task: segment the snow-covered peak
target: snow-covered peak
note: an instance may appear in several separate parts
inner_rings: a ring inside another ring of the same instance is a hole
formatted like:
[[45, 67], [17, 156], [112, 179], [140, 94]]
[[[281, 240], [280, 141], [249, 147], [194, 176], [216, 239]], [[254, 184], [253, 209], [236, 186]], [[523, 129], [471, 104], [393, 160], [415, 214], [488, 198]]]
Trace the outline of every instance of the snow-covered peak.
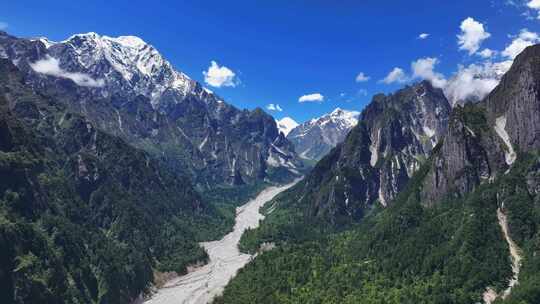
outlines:
[[41, 41], [45, 46], [45, 48], [48, 48], [57, 43], [57, 42], [52, 41], [45, 37], [36, 37], [38, 38], [30, 39], [32, 41]]
[[354, 111], [350, 111], [344, 110], [340, 108], [336, 108], [334, 111], [329, 114], [330, 118], [336, 120], [340, 120], [344, 122], [350, 126], [351, 127], [357, 124], [358, 122], [358, 118], [360, 114], [360, 112]]
[[156, 49], [139, 38], [134, 36], [122, 36], [116, 37], [102, 36], [91, 31], [90, 33], [74, 35], [61, 43], [69, 45], [74, 49], [79, 56], [79, 61], [86, 67], [99, 63], [103, 59], [107, 60], [113, 67], [116, 70], [121, 73], [124, 78], [129, 81], [134, 77], [139, 76], [137, 72], [146, 76], [151, 77], [155, 74], [159, 73], [162, 68], [170, 68], [169, 63], [158, 53]]
[[[194, 91], [197, 86], [196, 82], [183, 73], [174, 69], [170, 63], [152, 46], [139, 37], [133, 36], [127, 36], [111, 37], [93, 32], [73, 35], [67, 39], [58, 43], [54, 43], [40, 39], [52, 53], [51, 57], [57, 57], [62, 66], [69, 64], [68, 69], [74, 72], [83, 73], [95, 78], [104, 76], [105, 88], [110, 91], [116, 88], [123, 90], [128, 89], [151, 99], [153, 107], [158, 107], [161, 98], [165, 92], [175, 91], [179, 96], [186, 96]], [[213, 92], [205, 91], [209, 96], [213, 96]]]
[[284, 118], [280, 120], [276, 120], [277, 125], [280, 132], [281, 132], [286, 136], [288, 135], [290, 131], [299, 125], [296, 121], [289, 117], [284, 117]]
[[135, 36], [120, 36], [115, 38], [113, 37], [103, 36], [103, 39], [106, 39], [119, 44], [125, 47], [140, 49], [145, 47], [149, 45], [148, 44], [140, 38]]
[[334, 115], [341, 115], [344, 111], [344, 110], [338, 107], [339, 108], [337, 108], [333, 111], [329, 114]]
[[[94, 32], [87, 32], [89, 33], [76, 34], [72, 35], [67, 39], [60, 42], [63, 43], [70, 43], [72, 44], [78, 41], [82, 41], [92, 43], [96, 46], [104, 47], [111, 46], [111, 45], [116, 47], [125, 48], [142, 49], [146, 47], [153, 48], [152, 46], [140, 38], [136, 36], [128, 35], [124, 36], [112, 37], [104, 35], [100, 35]], [[46, 39], [45, 37], [40, 39]]]
[[93, 32], [89, 32], [87, 33], [83, 33], [75, 34], [71, 36], [67, 39], [61, 42], [66, 42], [72, 40], [76, 38], [80, 38], [87, 39], [87, 38], [92, 39], [96, 39], [100, 37], [97, 33]]
[[296, 151], [301, 157], [316, 160], [320, 159], [328, 152], [346, 137], [349, 132], [358, 122], [360, 112], [344, 110], [339, 108], [318, 118], [311, 119], [310, 121], [305, 122], [292, 130], [287, 137], [295, 146]]
[[349, 129], [355, 126], [358, 122], [358, 118], [360, 113], [356, 111], [350, 111], [344, 110], [340, 108], [336, 108], [335, 110], [328, 114], [326, 114], [316, 119], [312, 119], [309, 123], [313, 125], [324, 126], [330, 123], [337, 126], [341, 129]]

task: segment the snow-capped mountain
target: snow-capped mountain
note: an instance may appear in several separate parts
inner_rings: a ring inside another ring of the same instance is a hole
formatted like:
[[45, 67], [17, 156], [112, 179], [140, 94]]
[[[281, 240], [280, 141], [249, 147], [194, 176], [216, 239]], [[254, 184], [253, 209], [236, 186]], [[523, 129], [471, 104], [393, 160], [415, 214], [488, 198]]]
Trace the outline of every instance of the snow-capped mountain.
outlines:
[[276, 120], [276, 123], [279, 130], [281, 132], [286, 136], [295, 128], [299, 125], [296, 121], [289, 117], [285, 117], [280, 120]]
[[21, 39], [0, 31], [0, 57], [10, 59], [25, 75], [25, 81], [37, 92], [43, 92], [61, 101], [73, 111], [84, 115], [93, 123], [106, 132], [122, 138], [131, 144], [165, 160], [173, 170], [187, 171], [199, 187], [210, 188], [223, 184], [249, 184], [272, 178], [273, 172], [290, 172], [295, 175], [301, 164], [290, 144], [280, 133], [272, 117], [259, 109], [252, 111], [240, 110], [226, 103], [218, 96], [173, 67], [153, 46], [134, 36], [110, 37], [92, 33], [74, 35], [63, 41], [55, 42], [45, 38]]
[[[138, 37], [132, 36], [123, 36], [117, 37], [101, 36], [93, 32], [83, 34], [76, 34], [61, 42], [54, 42], [44, 38], [39, 38], [34, 40], [43, 44], [47, 54], [39, 60], [30, 63], [31, 69], [44, 75], [57, 76], [70, 79], [82, 86], [93, 87], [105, 94], [126, 93], [145, 96], [150, 99], [151, 103], [154, 108], [162, 107], [163, 95], [171, 91], [180, 96], [184, 97], [191, 93], [196, 93], [204, 98], [215, 97], [210, 91], [203, 88], [197, 88], [199, 84], [183, 73], [175, 70], [169, 62], [163, 58], [155, 48]], [[181, 101], [181, 97], [174, 100]], [[83, 82], [85, 78], [89, 81]]]
[[288, 133], [287, 137], [295, 146], [296, 151], [302, 158], [315, 160], [319, 160], [325, 155], [334, 147], [344, 139], [349, 132], [358, 122], [358, 117], [360, 113], [355, 111], [349, 111], [338, 108], [333, 111], [318, 118], [313, 119], [298, 126]]

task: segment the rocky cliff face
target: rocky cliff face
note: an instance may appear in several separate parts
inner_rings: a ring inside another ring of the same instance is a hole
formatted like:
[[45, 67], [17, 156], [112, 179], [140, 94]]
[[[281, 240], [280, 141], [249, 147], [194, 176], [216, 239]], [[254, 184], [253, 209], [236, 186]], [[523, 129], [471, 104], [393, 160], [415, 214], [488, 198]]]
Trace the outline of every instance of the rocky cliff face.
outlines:
[[352, 128], [357, 124], [358, 120], [359, 112], [342, 110], [338, 108], [331, 113], [322, 116], [311, 120], [297, 126], [287, 134], [287, 139], [293, 143], [296, 151], [299, 156], [306, 159], [315, 160], [319, 160], [338, 144], [343, 141]]
[[349, 134], [346, 139], [321, 160], [305, 180], [290, 191], [299, 204], [306, 206], [311, 215], [325, 218], [337, 224], [343, 220], [360, 219], [365, 213], [377, 201], [384, 206], [388, 205], [405, 186], [414, 173], [418, 170], [446, 131], [450, 110], [450, 106], [442, 91], [434, 88], [427, 82], [422, 82], [389, 95], [377, 95], [361, 114], [359, 123]]
[[484, 100], [477, 104], [468, 104], [463, 107], [458, 106], [454, 109], [449, 129], [444, 138], [444, 143], [439, 151], [434, 155], [430, 170], [422, 188], [423, 199], [426, 204], [433, 204], [448, 195], [459, 196], [469, 192], [479, 185], [492, 180], [499, 174], [504, 174], [513, 164], [520, 153], [537, 150], [540, 146], [540, 105], [538, 94], [540, 86], [540, 46], [533, 46], [528, 48], [516, 58], [511, 68], [503, 78], [500, 83]]
[[9, 58], [25, 75], [25, 82], [30, 85], [38, 92], [49, 95], [69, 106], [71, 110], [83, 114], [100, 129], [124, 139], [130, 143], [166, 160], [171, 167], [188, 172], [200, 188], [210, 188], [222, 184], [250, 184], [270, 177], [273, 168], [296, 171], [301, 164], [293, 150], [289, 149], [287, 140], [279, 139], [279, 132], [272, 117], [259, 110], [252, 111], [238, 110], [184, 74], [176, 70], [161, 56], [157, 50], [137, 37], [127, 36], [113, 38], [92, 33], [75, 35], [62, 42], [52, 42], [43, 38], [31, 40], [16, 38], [0, 32], [0, 57]]
[[[489, 125], [494, 127], [500, 137], [505, 137], [500, 131], [502, 127], [507, 134], [508, 138], [508, 142], [504, 139], [506, 146], [506, 152], [511, 154], [513, 150], [518, 149], [514, 152], [527, 152], [535, 150], [540, 147], [540, 102], [539, 98], [540, 92], [540, 45], [535, 45], [527, 48], [516, 58], [511, 68], [505, 75], [498, 86], [487, 97], [482, 103], [486, 110]], [[511, 160], [512, 156], [508, 154], [509, 159]]]
[[[540, 82], [540, 45], [528, 48], [521, 54], [493, 92], [482, 101], [454, 106], [448, 119], [449, 108], [442, 116], [436, 92], [422, 85], [404, 89], [391, 96], [377, 96], [363, 113], [359, 124], [351, 132], [343, 144], [337, 146], [327, 157], [323, 158], [301, 184], [276, 199], [260, 228], [246, 233], [242, 241], [243, 247], [254, 252], [265, 242], [273, 242], [282, 248], [272, 256], [241, 273], [225, 292], [223, 303], [233, 303], [240, 298], [250, 299], [268, 291], [268, 285], [277, 280], [275, 276], [246, 292], [245, 286], [260, 274], [277, 269], [286, 261], [294, 260], [292, 264], [282, 268], [286, 274], [281, 281], [286, 281], [297, 257], [309, 256], [310, 261], [295, 269], [309, 269], [303, 274], [308, 277], [313, 270], [319, 273], [326, 257], [333, 256], [326, 270], [345, 269], [342, 275], [321, 276], [318, 285], [311, 278], [287, 290], [303, 290], [302, 294], [284, 293], [282, 297], [302, 301], [306, 294], [317, 296], [322, 286], [337, 286], [335, 290], [320, 295], [321, 302], [332, 297], [337, 302], [361, 302], [372, 294], [373, 287], [359, 292], [358, 282], [367, 277], [364, 271], [355, 279], [351, 279], [348, 271], [351, 264], [369, 262], [377, 277], [389, 274], [389, 282], [397, 282], [397, 289], [406, 290], [399, 302], [414, 302], [422, 298], [425, 302], [500, 303], [539, 302], [540, 258], [540, 185], [540, 153], [538, 143], [540, 108], [538, 89]], [[334, 225], [351, 218], [360, 219], [377, 192], [386, 199], [396, 189], [402, 189], [395, 199], [385, 200], [390, 207], [362, 219], [363, 224], [337, 226], [347, 232], [337, 233]], [[439, 130], [433, 135], [438, 143], [416, 135], [423, 129]], [[422, 287], [412, 294], [415, 282], [431, 282], [424, 296]], [[335, 296], [345, 290], [343, 277], [354, 283], [349, 294]], [[391, 288], [385, 283], [381, 288], [384, 297]], [[412, 177], [402, 168], [412, 168], [416, 171]], [[321, 251], [328, 250], [317, 259], [312, 257]], [[408, 180], [406, 187], [399, 187], [401, 180]], [[399, 185], [394, 188], [383, 182], [389, 176], [390, 185]], [[448, 121], [447, 128], [438, 122]], [[332, 276], [337, 278], [333, 284], [329, 282]]]

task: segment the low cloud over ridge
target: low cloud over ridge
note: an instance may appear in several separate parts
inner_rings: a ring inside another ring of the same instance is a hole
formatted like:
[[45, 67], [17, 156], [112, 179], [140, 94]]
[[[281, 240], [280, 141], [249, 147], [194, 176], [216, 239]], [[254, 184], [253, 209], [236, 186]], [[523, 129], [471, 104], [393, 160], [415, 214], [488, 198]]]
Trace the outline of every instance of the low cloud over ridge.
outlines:
[[82, 73], [74, 72], [70, 72], [63, 70], [60, 66], [59, 60], [48, 55], [47, 55], [45, 59], [42, 59], [30, 64], [31, 68], [35, 71], [42, 74], [63, 78], [71, 80], [80, 86], [91, 87], [100, 87], [104, 86], [104, 79], [93, 79], [90, 75]]

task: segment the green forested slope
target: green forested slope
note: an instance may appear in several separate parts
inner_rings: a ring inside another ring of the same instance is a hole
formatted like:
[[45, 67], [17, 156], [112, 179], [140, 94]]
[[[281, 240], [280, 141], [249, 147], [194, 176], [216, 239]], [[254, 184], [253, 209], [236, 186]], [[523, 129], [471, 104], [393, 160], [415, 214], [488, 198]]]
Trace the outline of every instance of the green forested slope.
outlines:
[[151, 284], [154, 270], [183, 272], [187, 264], [207, 258], [197, 241], [214, 236], [231, 224], [201, 198], [186, 178], [172, 173], [145, 153], [131, 147], [119, 139], [108, 135], [98, 130], [82, 116], [71, 114], [57, 101], [34, 93], [23, 82], [16, 68], [8, 60], [1, 60], [0, 67], [0, 297], [2, 303], [127, 303], [136, 297]]
[[[338, 151], [348, 145], [357, 150], [365, 149], [365, 142], [352, 131], [342, 146], [321, 161], [302, 183], [277, 197], [267, 209], [267, 216], [260, 228], [248, 232], [242, 239], [242, 250], [255, 252], [263, 242], [275, 242], [278, 248], [262, 254], [230, 283], [218, 303], [480, 303], [488, 287], [500, 293], [495, 303], [540, 304], [540, 144], [538, 134], [540, 114], [540, 45], [529, 47], [519, 55], [496, 89], [481, 102], [453, 108], [446, 133], [429, 157], [410, 179], [407, 185], [386, 208], [370, 208], [358, 221], [345, 224], [314, 216], [312, 192], [324, 192], [326, 185], [345, 177], [351, 182], [356, 174], [367, 174], [356, 164], [366, 156]], [[502, 296], [514, 276], [510, 248], [514, 242], [519, 247], [518, 254], [522, 259], [517, 276], [518, 282], [506, 297]], [[327, 196], [338, 199], [344, 189], [336, 187]], [[332, 201], [347, 204], [346, 197]], [[334, 154], [342, 154], [341, 159], [332, 159]], [[336, 207], [318, 204], [327, 210]], [[353, 188], [361, 183], [352, 182]]]
[[518, 285], [504, 303], [539, 303], [540, 296], [540, 258], [537, 253], [540, 249], [540, 196], [530, 189], [532, 175], [538, 180], [540, 157], [535, 154], [523, 158], [510, 172], [491, 184], [484, 185], [462, 199], [449, 200], [434, 207], [425, 207], [419, 203], [419, 183], [412, 183], [392, 207], [366, 218], [362, 224], [348, 231], [300, 243], [286, 242], [278, 248], [263, 254], [239, 273], [226, 290], [223, 297], [216, 303], [475, 303], [481, 301], [481, 295], [489, 285], [499, 290], [505, 289], [511, 275], [509, 251], [498, 223], [496, 211], [501, 202], [505, 202], [505, 211], [508, 215], [513, 238], [523, 250], [524, 259]]

